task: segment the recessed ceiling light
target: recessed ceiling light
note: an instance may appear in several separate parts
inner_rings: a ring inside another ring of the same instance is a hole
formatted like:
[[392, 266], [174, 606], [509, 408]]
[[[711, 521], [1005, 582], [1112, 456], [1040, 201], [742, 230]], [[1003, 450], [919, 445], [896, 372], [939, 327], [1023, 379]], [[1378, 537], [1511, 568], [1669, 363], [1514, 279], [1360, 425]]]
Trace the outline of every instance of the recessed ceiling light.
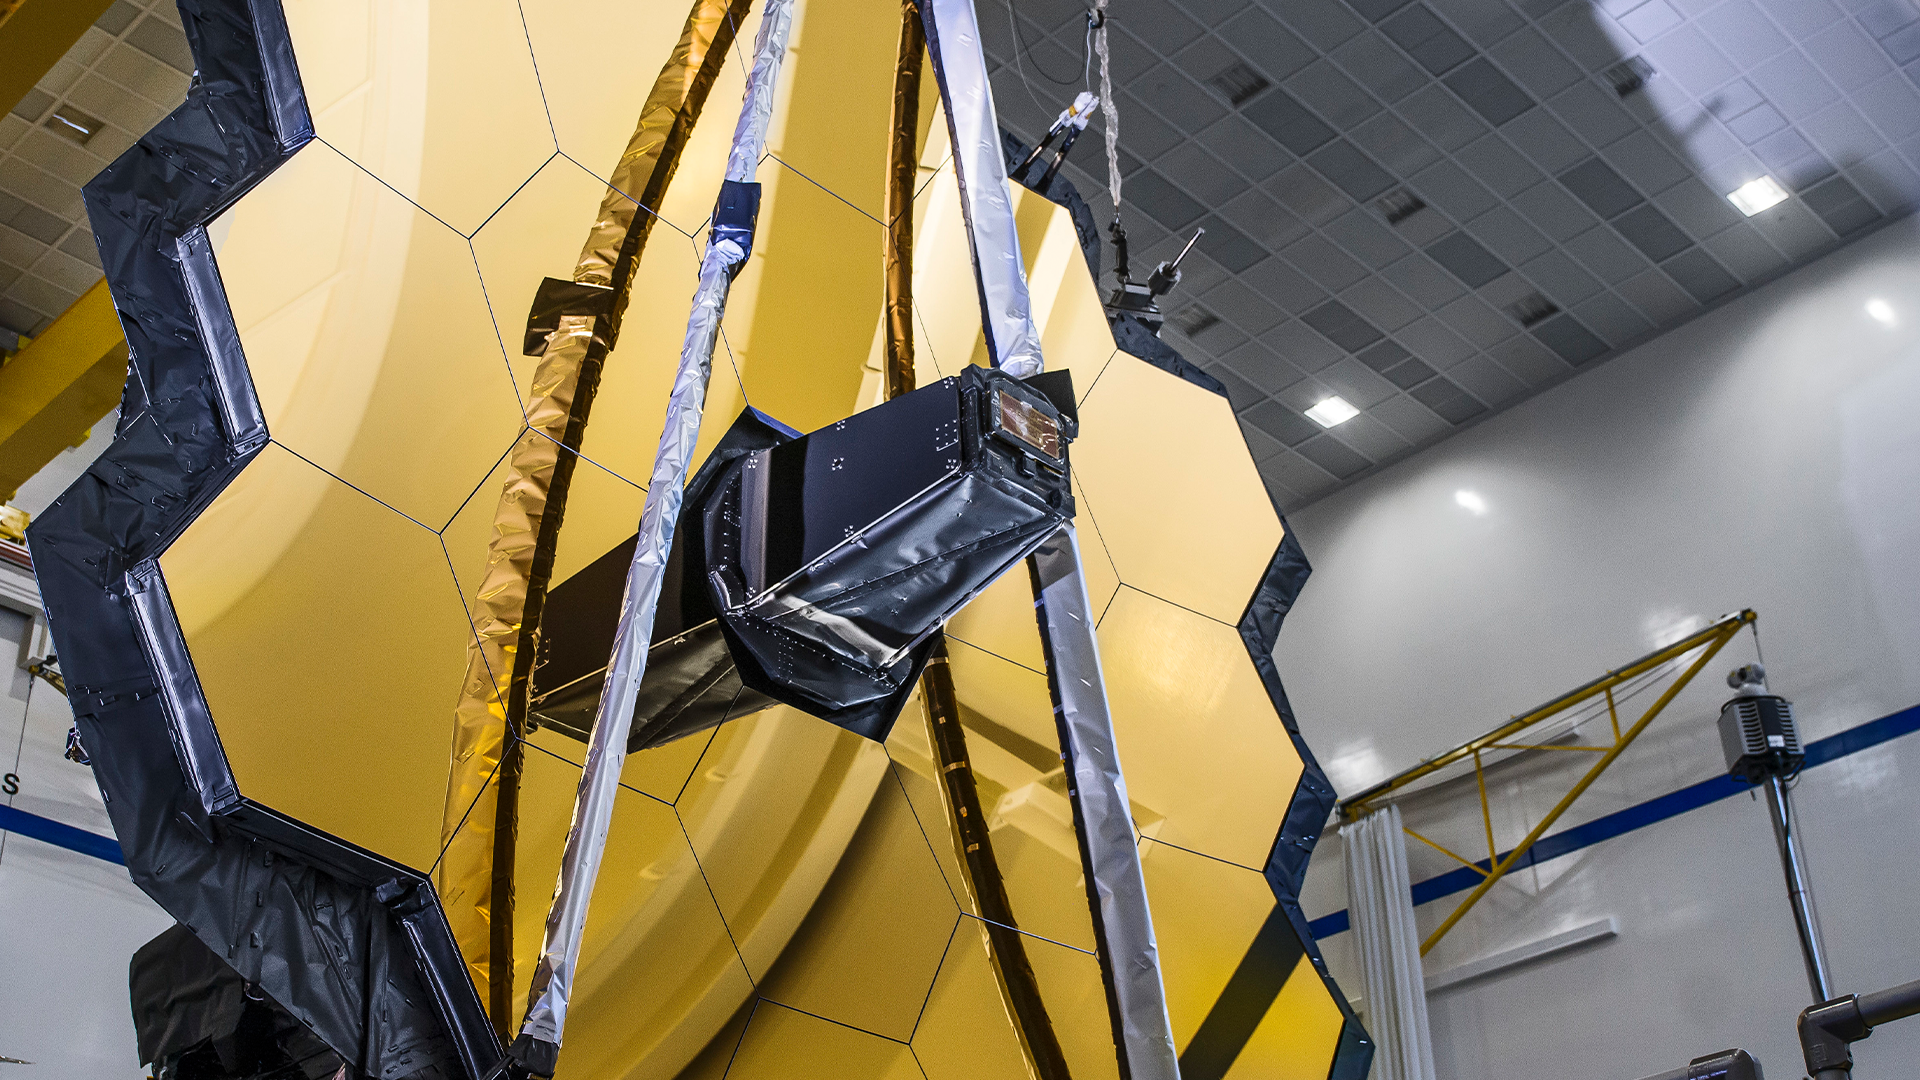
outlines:
[[1865, 309], [1868, 315], [1882, 324], [1890, 327], [1896, 324], [1896, 314], [1892, 306], [1886, 300], [1876, 298], [1866, 302]]
[[1306, 411], [1305, 415], [1324, 428], [1332, 428], [1351, 419], [1358, 414], [1359, 410], [1337, 395], [1325, 398]]
[[1454, 497], [1456, 504], [1477, 516], [1484, 515], [1487, 510], [1487, 504], [1481, 496], [1470, 490], [1462, 489], [1457, 490]]
[[1743, 185], [1728, 195], [1731, 202], [1747, 216], [1753, 216], [1783, 201], [1789, 195], [1771, 176], [1762, 176]]

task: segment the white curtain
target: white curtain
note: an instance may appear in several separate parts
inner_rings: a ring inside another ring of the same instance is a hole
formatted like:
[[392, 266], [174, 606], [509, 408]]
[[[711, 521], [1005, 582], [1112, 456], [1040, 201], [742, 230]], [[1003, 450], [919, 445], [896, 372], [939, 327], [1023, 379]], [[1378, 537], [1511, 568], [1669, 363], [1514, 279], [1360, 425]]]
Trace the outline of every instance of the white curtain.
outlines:
[[1372, 1074], [1375, 1080], [1435, 1080], [1423, 971], [1411, 897], [1401, 816], [1397, 806], [1389, 805], [1341, 829], [1346, 852], [1350, 918], [1362, 962], [1368, 1026], [1377, 1047]]

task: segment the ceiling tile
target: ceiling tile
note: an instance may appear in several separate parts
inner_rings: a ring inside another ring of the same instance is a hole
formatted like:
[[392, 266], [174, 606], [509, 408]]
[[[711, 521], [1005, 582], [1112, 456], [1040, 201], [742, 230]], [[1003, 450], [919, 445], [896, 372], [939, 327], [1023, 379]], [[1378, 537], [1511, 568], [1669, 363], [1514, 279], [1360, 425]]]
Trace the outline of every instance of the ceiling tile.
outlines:
[[1390, 332], [1420, 317], [1423, 311], [1380, 276], [1375, 275], [1356, 283], [1341, 293], [1341, 298], [1358, 313], [1380, 328]]
[[1661, 261], [1683, 250], [1691, 244], [1691, 240], [1656, 207], [1649, 204], [1643, 204], [1615, 220], [1613, 224], [1629, 241], [1651, 260]]
[[1443, 369], [1472, 355], [1477, 349], [1432, 316], [1426, 316], [1396, 332], [1396, 338], [1416, 356]]
[[1308, 162], [1355, 201], [1364, 203], [1383, 193], [1395, 185], [1395, 180], [1349, 141], [1342, 139], [1328, 144], [1307, 158]]
[[1150, 3], [1130, 6], [1119, 14], [1119, 21], [1146, 42], [1150, 43], [1162, 54], [1171, 54], [1201, 35], [1205, 31], [1197, 22], [1183, 14], [1171, 3]]
[[1339, 301], [1330, 299], [1302, 316], [1301, 320], [1347, 352], [1359, 352], [1383, 338], [1382, 333]]
[[1241, 429], [1250, 454], [1256, 465], [1278, 454], [1286, 452], [1286, 446], [1252, 424], [1242, 422]]
[[1204, 130], [1195, 139], [1251, 181], [1260, 183], [1289, 164], [1294, 159], [1266, 134], [1255, 128], [1238, 114], [1231, 114]]
[[1688, 316], [1700, 306], [1665, 274], [1655, 267], [1650, 269], [1617, 285], [1616, 289], [1620, 295], [1657, 326]]
[[1229, 364], [1223, 361], [1217, 361], [1207, 366], [1206, 370], [1226, 387], [1230, 404], [1237, 413], [1267, 398], [1266, 392], [1242, 376]]
[[1183, 137], [1173, 126], [1162, 120], [1144, 107], [1138, 98], [1123, 90], [1115, 92], [1122, 116], [1122, 139], [1127, 151], [1147, 162], [1183, 142]]
[[[1652, 329], [1652, 324], [1631, 305], [1612, 292], [1603, 292], [1580, 303], [1571, 311], [1579, 323], [1613, 347], [1619, 347], [1637, 339]], [[1555, 341], [1540, 332], [1549, 323], [1544, 323], [1534, 329], [1534, 333], [1551, 346]]]
[[1418, 132], [1445, 150], [1456, 150], [1484, 134], [1487, 127], [1448, 91], [1439, 85], [1430, 85], [1406, 98], [1396, 106], [1397, 111]]
[[1802, 40], [1837, 21], [1843, 20], [1845, 16], [1838, 6], [1826, 0], [1763, 0], [1762, 5], [1792, 38]]
[[1371, 467], [1373, 463], [1367, 458], [1342, 442], [1332, 432], [1325, 432], [1305, 442], [1294, 448], [1303, 456], [1341, 479], [1348, 479]]
[[1749, 78], [1790, 120], [1799, 121], [1839, 98], [1839, 92], [1798, 50], [1788, 50], [1759, 66], [1750, 73]]
[[1645, 192], [1658, 193], [1690, 179], [1693, 173], [1663, 147], [1658, 139], [1645, 129], [1637, 128], [1601, 151], [1602, 155], [1622, 176]]
[[1582, 73], [1558, 49], [1536, 30], [1526, 27], [1491, 50], [1490, 54], [1519, 84], [1538, 98], [1550, 97], [1582, 78]]
[[1260, 8], [1249, 5], [1244, 13], [1218, 29], [1221, 36], [1234, 45], [1277, 84], [1316, 59], [1317, 53], [1296, 35]]
[[1598, 220], [1559, 185], [1552, 181], [1545, 181], [1530, 188], [1513, 197], [1512, 202], [1530, 222], [1556, 240], [1562, 242], [1591, 228]]
[[1550, 249], [1553, 245], [1549, 239], [1524, 221], [1519, 214], [1505, 206], [1498, 206], [1465, 225], [1465, 230], [1508, 266], [1519, 265]]
[[1353, 202], [1304, 164], [1296, 164], [1280, 172], [1264, 186], [1265, 190], [1307, 222], [1315, 226], [1322, 225], [1350, 209]]
[[1483, 354], [1468, 359], [1450, 370], [1447, 375], [1485, 403], [1497, 406], [1519, 398], [1527, 391], [1526, 384]]
[[1695, 27], [1687, 25], [1645, 48], [1644, 55], [1650, 59], [1660, 77], [1669, 78], [1696, 97], [1703, 98], [1736, 77], [1740, 71], [1711, 42], [1708, 37]]
[[1276, 257], [1271, 257], [1249, 268], [1241, 277], [1268, 299], [1296, 315], [1320, 303], [1327, 296], [1327, 291], [1314, 283], [1284, 260]]
[[1891, 140], [1902, 140], [1920, 133], [1920, 96], [1904, 74], [1896, 72], [1882, 77], [1857, 91], [1853, 99], [1856, 107]]
[[1611, 218], [1642, 202], [1641, 195], [1600, 158], [1593, 157], [1559, 174], [1558, 179], [1577, 197], [1602, 218]]
[[1563, 308], [1568, 308], [1602, 289], [1603, 285], [1559, 249], [1552, 249], [1519, 267], [1520, 272], [1547, 297]]
[[1607, 344], [1596, 336], [1575, 316], [1563, 313], [1546, 320], [1531, 329], [1533, 336], [1567, 363], [1577, 366], [1588, 362], [1607, 352]]
[[1843, 91], [1850, 92], [1889, 72], [1892, 66], [1881, 49], [1852, 22], [1843, 20], [1802, 42], [1802, 47], [1819, 67], [1826, 77]]
[[1640, 43], [1649, 43], [1680, 24], [1683, 18], [1681, 14], [1663, 0], [1648, 0], [1619, 17], [1620, 25]]
[[1503, 132], [1512, 142], [1516, 148], [1549, 174], [1560, 172], [1592, 152], [1545, 109], [1532, 109], [1503, 126]]
[[1260, 429], [1287, 446], [1294, 446], [1314, 436], [1321, 430], [1309, 420], [1278, 402], [1270, 399], [1258, 404], [1241, 414], [1245, 421]]
[[1402, 394], [1383, 402], [1369, 410], [1369, 414], [1387, 424], [1403, 437], [1416, 444], [1421, 444], [1449, 432], [1452, 428], [1432, 411], [1408, 395]]
[[1310, 373], [1321, 370], [1341, 359], [1344, 354], [1306, 325], [1298, 321], [1291, 321], [1265, 332], [1259, 340], [1281, 358], [1303, 371]]
[[1530, 386], [1541, 387], [1566, 375], [1570, 365], [1535, 337], [1528, 334], [1520, 334], [1490, 349], [1488, 354], [1506, 370]]
[[1697, 22], [1713, 41], [1736, 63], [1749, 70], [1790, 47], [1790, 42], [1750, 0], [1729, 0], [1701, 15]]
[[1495, 205], [1499, 199], [1450, 160], [1441, 160], [1410, 179], [1411, 186], [1429, 205], [1443, 212], [1458, 222], [1469, 220]]
[[1365, 25], [1344, 5], [1335, 0], [1286, 0], [1277, 4], [1270, 0], [1271, 7], [1282, 20], [1290, 25], [1309, 43], [1323, 52], [1329, 52], [1362, 30]]
[[1125, 201], [1151, 215], [1168, 229], [1179, 230], [1199, 219], [1205, 210], [1202, 204], [1152, 169], [1147, 169], [1128, 179], [1123, 195]]
[[1484, 350], [1518, 333], [1518, 326], [1472, 293], [1458, 299], [1438, 312], [1438, 317], [1472, 344]]
[[1470, 288], [1476, 288], [1506, 274], [1508, 267], [1465, 231], [1457, 231], [1427, 246], [1426, 253]]
[[1349, 357], [1318, 373], [1317, 378], [1349, 403], [1364, 410], [1391, 396], [1397, 392], [1395, 387], [1356, 359]]
[[1338, 426], [1338, 438], [1374, 462], [1379, 463], [1395, 458], [1411, 449], [1411, 443], [1368, 413], [1363, 413]]
[[1886, 150], [1865, 160], [1848, 171], [1866, 194], [1872, 199], [1884, 213], [1891, 215], [1907, 212], [1920, 205], [1920, 174], [1895, 151]]
[[1648, 262], [1609, 227], [1601, 225], [1566, 241], [1564, 247], [1588, 270], [1607, 282], [1616, 283], [1643, 272], [1648, 267]]
[[1331, 475], [1291, 450], [1260, 463], [1259, 468], [1263, 477], [1271, 483], [1296, 492], [1300, 497], [1309, 499], [1334, 487], [1338, 482]]
[[1547, 35], [1588, 72], [1597, 72], [1619, 61], [1619, 50], [1597, 23], [1603, 16], [1584, 3], [1571, 3], [1540, 19], [1540, 25]]
[[1392, 104], [1428, 84], [1428, 76], [1412, 64], [1378, 30], [1368, 30], [1351, 39], [1332, 54], [1334, 60], [1352, 77], [1386, 103]]
[[1382, 112], [1356, 128], [1352, 134], [1353, 140], [1391, 173], [1400, 176], [1410, 175], [1439, 159], [1441, 152], [1393, 113]]
[[1485, 120], [1496, 127], [1509, 121], [1533, 107], [1534, 100], [1497, 69], [1490, 61], [1482, 57], [1471, 61], [1448, 74], [1442, 81]]
[[1285, 320], [1288, 316], [1279, 308], [1265, 299], [1239, 279], [1230, 278], [1208, 290], [1201, 300], [1208, 309], [1231, 321], [1245, 333], [1255, 336]]
[[1428, 310], [1434, 310], [1466, 291], [1458, 280], [1443, 270], [1424, 253], [1415, 253], [1384, 269], [1381, 274], [1403, 293]]
[[1368, 267], [1378, 270], [1404, 257], [1412, 249], [1369, 211], [1357, 207], [1327, 225], [1324, 230], [1327, 237], [1343, 251], [1355, 257]]
[[1423, 383], [1437, 375], [1437, 370], [1418, 358], [1409, 356], [1402, 361], [1384, 370], [1381, 375], [1400, 389], [1410, 389]]
[[1307, 110], [1282, 88], [1276, 87], [1267, 91], [1242, 108], [1242, 115], [1297, 156], [1304, 157], [1335, 137], [1333, 130]]
[[1712, 191], [1697, 180], [1689, 179], [1661, 193], [1653, 200], [1690, 236], [1705, 238], [1742, 221], [1742, 216], [1726, 198]]
[[1544, 179], [1543, 174], [1518, 153], [1500, 133], [1491, 133], [1457, 152], [1457, 158], [1475, 177], [1502, 196], [1510, 197]]
[[1752, 284], [1784, 269], [1787, 261], [1749, 223], [1742, 222], [1704, 241], [1704, 246], [1724, 265], [1748, 284]]
[[1290, 211], [1260, 191], [1248, 191], [1224, 206], [1220, 214], [1253, 240], [1271, 249], [1278, 249], [1306, 234], [1309, 227]]
[[1338, 291], [1366, 276], [1369, 271], [1323, 238], [1316, 235], [1310, 235], [1296, 241], [1281, 252], [1292, 265], [1328, 291]]
[[1468, 421], [1486, 411], [1484, 405], [1443, 376], [1428, 381], [1408, 392], [1412, 396], [1449, 422], [1457, 425]]
[[1663, 268], [1689, 295], [1702, 304], [1709, 303], [1737, 289], [1741, 283], [1702, 248], [1694, 247], [1663, 264]]
[[1381, 373], [1387, 372], [1411, 358], [1411, 353], [1390, 338], [1375, 344], [1357, 355], [1357, 358], [1371, 370]]
[[1294, 384], [1304, 377], [1304, 373], [1257, 341], [1250, 341], [1225, 354], [1220, 363], [1232, 369], [1266, 394], [1270, 394]]
[[1473, 56], [1475, 49], [1450, 28], [1425, 4], [1413, 4], [1381, 24], [1381, 29], [1427, 71], [1436, 76], [1444, 74]]
[[1288, 79], [1285, 85], [1298, 101], [1312, 109], [1338, 129], [1350, 129], [1377, 113], [1382, 107], [1378, 102], [1330, 61], [1322, 59], [1311, 64]]
[[1467, 38], [1483, 49], [1491, 48], [1525, 26], [1525, 20], [1500, 0], [1429, 0], [1437, 13], [1447, 20]]
[[1248, 182], [1198, 143], [1189, 140], [1174, 147], [1155, 160], [1154, 169], [1175, 182], [1198, 199], [1206, 207], [1222, 206], [1249, 188]]
[[1161, 64], [1130, 84], [1129, 89], [1141, 98], [1179, 131], [1196, 131], [1226, 115], [1227, 108], [1208, 92], [1203, 90], [1194, 79], [1170, 64]]

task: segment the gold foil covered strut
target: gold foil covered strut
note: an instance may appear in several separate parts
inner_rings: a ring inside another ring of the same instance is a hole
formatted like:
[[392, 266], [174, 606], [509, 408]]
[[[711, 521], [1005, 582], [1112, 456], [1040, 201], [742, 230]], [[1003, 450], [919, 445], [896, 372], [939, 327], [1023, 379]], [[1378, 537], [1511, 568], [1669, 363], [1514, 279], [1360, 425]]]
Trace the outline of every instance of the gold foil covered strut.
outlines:
[[677, 43], [648, 96], [635, 131], [613, 174], [573, 273], [574, 283], [610, 287], [614, 294], [599, 314], [562, 313], [545, 340], [527, 404], [527, 427], [512, 449], [489, 543], [488, 558], [471, 607], [475, 633], [455, 715], [441, 854], [434, 876], [451, 926], [497, 1028], [505, 1037], [512, 1013], [512, 888], [522, 733], [539, 623], [572, 473], [605, 358], [614, 346], [639, 258], [673, 173], [750, 0], [696, 0]]

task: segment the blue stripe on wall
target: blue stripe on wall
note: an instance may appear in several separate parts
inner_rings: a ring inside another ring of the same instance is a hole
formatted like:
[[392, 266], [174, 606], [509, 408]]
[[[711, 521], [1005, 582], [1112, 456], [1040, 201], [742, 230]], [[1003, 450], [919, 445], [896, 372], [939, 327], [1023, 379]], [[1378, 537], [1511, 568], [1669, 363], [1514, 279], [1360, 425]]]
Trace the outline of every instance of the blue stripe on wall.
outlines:
[[[1523, 869], [1571, 853], [1749, 790], [1752, 785], [1721, 775], [1543, 838], [1517, 861], [1514, 869]], [[1920, 704], [1807, 745], [1804, 767], [1811, 768], [1881, 744], [1920, 729]], [[1465, 866], [1412, 885], [1413, 903], [1417, 906], [1475, 887], [1483, 876]], [[1310, 922], [1310, 929], [1316, 941], [1350, 930], [1349, 912], [1343, 909]], [[1491, 868], [1491, 860], [1480, 860], [1476, 865], [1483, 870]]]
[[119, 865], [125, 865], [123, 853], [116, 839], [94, 833], [22, 810], [7, 806], [0, 806], [0, 831], [24, 836]]

